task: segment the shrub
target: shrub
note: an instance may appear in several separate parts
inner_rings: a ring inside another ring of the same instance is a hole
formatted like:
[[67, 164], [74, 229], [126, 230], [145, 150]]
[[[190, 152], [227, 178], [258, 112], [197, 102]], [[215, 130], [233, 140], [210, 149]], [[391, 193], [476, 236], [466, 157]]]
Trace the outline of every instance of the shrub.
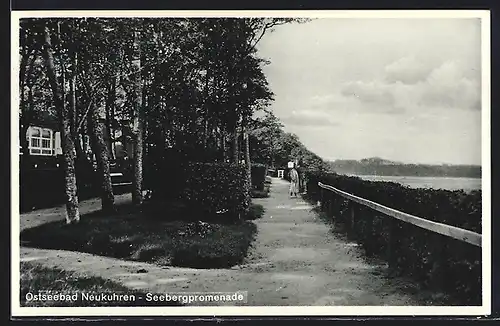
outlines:
[[245, 218], [247, 219], [245, 220], [254, 220], [262, 218], [264, 214], [265, 210], [265, 208], [261, 205], [252, 203], [249, 208], [249, 210]]
[[162, 202], [175, 200], [181, 197], [187, 172], [185, 165], [186, 159], [182, 153], [173, 149], [162, 151], [156, 153], [150, 154], [145, 162], [144, 179], [144, 185], [146, 189], [152, 190], [152, 201]]
[[453, 191], [440, 189], [413, 189], [394, 182], [369, 181], [363, 180], [357, 177], [333, 174], [316, 174], [308, 172], [308, 191], [314, 193], [319, 191], [317, 184], [319, 180], [324, 183], [335, 187], [347, 192], [395, 209], [430, 220], [466, 229], [480, 233], [481, 231], [481, 191], [477, 190], [467, 193], [462, 190]]
[[251, 198], [268, 198], [269, 196], [271, 184], [270, 181], [265, 180], [264, 186], [262, 190], [252, 189], [251, 192]]
[[[355, 205], [357, 211], [356, 218], [352, 225], [349, 207], [352, 203], [329, 191], [324, 191], [322, 199], [321, 189], [316, 185], [319, 181], [355, 195], [419, 217], [481, 233], [481, 191], [470, 192], [428, 189], [414, 189], [392, 182], [378, 182], [366, 181], [359, 178], [333, 174], [326, 174], [308, 171], [308, 197], [312, 200], [322, 200], [326, 209], [335, 216], [335, 221], [345, 225], [349, 236], [358, 241], [365, 249], [367, 254], [385, 257], [396, 272], [412, 276], [423, 285], [437, 287], [447, 292], [463, 304], [481, 304], [481, 249], [460, 241], [436, 234], [432, 232], [392, 218], [365, 207]], [[387, 248], [391, 243], [391, 255], [387, 257]]]
[[205, 214], [211, 216], [225, 212], [235, 216], [239, 216], [247, 212], [250, 202], [250, 198], [248, 186], [246, 179], [246, 171], [244, 166], [227, 163], [189, 163], [188, 168], [189, 173], [187, 176], [182, 197], [187, 206]]
[[64, 177], [62, 169], [39, 169], [41, 170], [33, 169], [29, 170], [25, 169], [20, 169], [20, 207], [21, 211], [25, 211], [36, 208], [55, 206], [64, 202]]
[[169, 164], [160, 170], [158, 180], [153, 184], [152, 206], [161, 205], [172, 206], [171, 202], [177, 202], [187, 218], [199, 220], [236, 220], [247, 212], [250, 201], [250, 191], [246, 176], [246, 170], [244, 166], [228, 163], [191, 163]]
[[265, 164], [253, 163], [255, 164], [251, 164], [251, 175], [252, 189], [259, 190], [264, 190], [264, 188], [266, 177], [267, 166]]
[[251, 198], [268, 198], [269, 196], [269, 188], [266, 186], [264, 190], [252, 190], [251, 193]]
[[[33, 208], [45, 208], [60, 205], [65, 202], [63, 161], [61, 156], [56, 158], [52, 157], [43, 158], [32, 156], [29, 166], [21, 160], [20, 165], [19, 176], [20, 180], [19, 184], [20, 188], [20, 211], [27, 211]], [[79, 199], [83, 200], [99, 195], [98, 176], [91, 165], [83, 161], [76, 160], [75, 164], [77, 180], [77, 188]]]

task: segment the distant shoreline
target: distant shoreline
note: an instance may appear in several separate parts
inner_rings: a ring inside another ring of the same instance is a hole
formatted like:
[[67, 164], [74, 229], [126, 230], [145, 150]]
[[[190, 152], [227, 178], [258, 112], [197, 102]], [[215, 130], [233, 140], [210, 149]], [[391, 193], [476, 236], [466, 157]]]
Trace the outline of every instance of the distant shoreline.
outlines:
[[365, 174], [355, 174], [349, 173], [343, 175], [358, 177], [388, 177], [409, 178], [431, 178], [452, 179], [476, 179], [481, 180], [482, 178], [481, 177], [467, 176], [449, 176], [427, 175], [422, 176], [416, 175], [385, 175]]
[[352, 160], [338, 160], [333, 162], [329, 162], [331, 169], [337, 173], [349, 175], [383, 176], [390, 177], [425, 177], [448, 178], [466, 178], [481, 179], [482, 170], [481, 166], [471, 165], [437, 165], [415, 164], [404, 164], [400, 162], [396, 162], [378, 158], [369, 158], [358, 161]]
[[437, 176], [405, 176], [359, 175], [349, 174], [348, 176], [356, 177], [366, 181], [377, 182], [391, 182], [398, 183], [411, 188], [430, 188], [434, 189], [457, 190], [471, 191], [474, 190], [481, 190], [482, 180], [481, 178], [471, 177], [453, 177], [447, 176], [443, 177]]

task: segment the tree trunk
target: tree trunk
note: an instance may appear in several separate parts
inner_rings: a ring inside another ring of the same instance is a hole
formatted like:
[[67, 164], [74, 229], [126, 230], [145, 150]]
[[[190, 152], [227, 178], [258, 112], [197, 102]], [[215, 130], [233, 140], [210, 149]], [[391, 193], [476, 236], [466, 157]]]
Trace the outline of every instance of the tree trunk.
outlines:
[[208, 118], [208, 113], [205, 113], [204, 121], [203, 126], [204, 124], [203, 131], [203, 147], [206, 152], [208, 148], [209, 129]]
[[22, 125], [20, 129], [20, 138], [21, 148], [23, 156], [23, 161], [26, 166], [30, 166], [30, 157], [29, 144], [29, 140], [26, 135], [30, 124], [31, 116], [33, 109], [33, 86], [29, 84], [29, 90], [27, 102], [23, 103], [29, 108], [26, 111], [23, 106], [24, 113], [23, 111], [21, 121]]
[[70, 101], [71, 123], [71, 127], [73, 138], [75, 142], [76, 155], [77, 161], [81, 161], [85, 158], [83, 152], [82, 145], [80, 141], [80, 134], [78, 130], [78, 113], [76, 99], [76, 78], [77, 76], [76, 69], [78, 62], [77, 57], [77, 53], [75, 50], [72, 54], [72, 73], [70, 83]]
[[88, 112], [90, 113], [86, 116], [86, 130], [89, 142], [88, 142], [86, 150], [89, 152], [90, 156], [89, 160], [93, 167], [95, 164], [97, 159], [97, 155], [95, 151], [98, 146], [95, 142], [96, 138], [96, 137], [93, 136], [93, 116], [92, 112]]
[[235, 164], [239, 164], [239, 139], [238, 126], [235, 127], [232, 137], [233, 136], [232, 140], [233, 144], [233, 161]]
[[247, 175], [247, 179], [249, 187], [251, 187], [251, 169], [250, 152], [250, 148], [248, 130], [247, 126], [244, 126], [243, 135], [244, 144], [245, 148], [245, 162]]
[[116, 93], [117, 77], [114, 77], [113, 80], [111, 93], [112, 97], [110, 101], [111, 105], [110, 116], [110, 120], [109, 131], [111, 139], [111, 146], [112, 160], [116, 159], [116, 157], [114, 149], [115, 133], [113, 128], [114, 128], [115, 119], [116, 99]]
[[52, 91], [54, 104], [60, 115], [61, 136], [64, 161], [64, 165], [66, 204], [66, 222], [69, 224], [74, 223], [78, 223], [80, 219], [78, 204], [77, 186], [75, 170], [75, 148], [71, 133], [71, 125], [70, 116], [66, 106], [63, 100], [62, 90], [58, 84], [56, 74], [52, 49], [50, 33], [48, 26], [45, 26], [44, 33], [44, 53], [47, 71], [47, 74]]
[[147, 139], [148, 132], [148, 127], [147, 120], [145, 117], [145, 113], [150, 104], [149, 102], [150, 100], [148, 94], [149, 87], [148, 81], [149, 83], [148, 77], [145, 73], [142, 77], [143, 84], [142, 89], [142, 104], [141, 109], [139, 113], [139, 119], [141, 128], [140, 128], [142, 149], [141, 150], [141, 184], [140, 182], [141, 188], [141, 194], [145, 187], [144, 174], [145, 165], [145, 160], [148, 156]]
[[140, 69], [141, 69], [141, 65], [140, 32], [136, 31], [134, 34], [132, 68], [135, 73], [131, 76], [132, 78], [134, 91], [133, 92], [133, 122], [134, 150], [133, 161], [134, 173], [132, 194], [133, 204], [138, 205], [142, 204], [142, 178], [143, 174], [142, 171], [143, 137], [142, 114], [143, 109], [142, 96], [142, 81]]
[[[27, 63], [28, 59], [27, 57], [25, 61], [23, 57], [23, 63], [29, 67], [21, 66], [21, 70], [24, 76], [20, 76], [21, 80], [21, 97], [20, 101], [21, 113], [21, 123], [19, 139], [24, 163], [26, 167], [30, 166], [30, 161], [29, 140], [26, 136], [31, 121], [31, 117], [33, 110], [33, 83], [32, 74], [34, 66], [35, 55], [29, 63]], [[28, 88], [28, 98], [26, 99], [24, 90], [26, 85]], [[23, 70], [27, 67], [26, 71]]]
[[108, 88], [108, 92], [106, 102], [106, 113], [105, 138], [108, 149], [110, 159], [114, 159], [113, 145], [113, 141], [112, 124], [114, 120], [114, 116], [115, 94], [116, 90], [115, 89], [116, 77], [114, 77], [111, 82]]
[[274, 143], [274, 139], [272, 135], [271, 137], [271, 141], [270, 142], [271, 146], [270, 152], [271, 166], [274, 170], [275, 166], [275, 160]]
[[211, 144], [210, 146], [214, 154], [213, 160], [216, 161], [219, 159], [218, 154], [217, 156], [218, 146], [218, 139], [217, 135], [218, 131], [218, 128], [214, 126], [212, 126], [211, 131], [210, 144]]
[[83, 139], [83, 151], [85, 155], [85, 157], [89, 162], [88, 154], [89, 146], [89, 142], [88, 142], [90, 134], [89, 129], [89, 122], [88, 124], [89, 119], [85, 119], [87, 120], [83, 123], [82, 129], [83, 129], [82, 135]]
[[222, 130], [221, 140], [222, 144], [222, 154], [223, 162], [226, 162], [228, 158], [227, 152], [226, 135], [224, 130]]
[[207, 61], [206, 70], [205, 84], [204, 91], [204, 128], [203, 143], [203, 147], [206, 151], [207, 149], [208, 140], [209, 134], [208, 136], [209, 130], [209, 125], [208, 121], [210, 112], [209, 111], [209, 83], [210, 75], [209, 71], [210, 71], [208, 62]]
[[97, 105], [92, 108], [92, 115], [91, 122], [93, 142], [93, 151], [96, 157], [99, 175], [101, 183], [101, 201], [102, 211], [109, 212], [114, 211], [114, 197], [110, 172], [110, 166], [108, 149], [106, 140], [105, 139], [105, 109], [103, 101], [100, 101]]

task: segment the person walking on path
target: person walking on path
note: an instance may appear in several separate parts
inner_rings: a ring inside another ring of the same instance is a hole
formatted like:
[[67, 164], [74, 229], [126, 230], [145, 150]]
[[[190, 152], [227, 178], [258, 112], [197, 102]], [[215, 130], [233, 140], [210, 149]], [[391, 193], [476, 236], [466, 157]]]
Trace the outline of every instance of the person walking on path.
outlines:
[[290, 187], [290, 196], [293, 197], [297, 197], [297, 195], [299, 192], [299, 176], [298, 172], [294, 166], [290, 171], [290, 178], [291, 182]]

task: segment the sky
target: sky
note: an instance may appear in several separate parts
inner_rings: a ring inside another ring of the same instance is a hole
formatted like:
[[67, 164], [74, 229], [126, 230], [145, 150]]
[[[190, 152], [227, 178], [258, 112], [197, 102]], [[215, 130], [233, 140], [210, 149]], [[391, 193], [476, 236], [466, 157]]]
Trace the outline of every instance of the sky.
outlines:
[[480, 20], [475, 18], [433, 19], [320, 18], [304, 24], [290, 24], [277, 27], [273, 32], [265, 35], [259, 44], [258, 54], [272, 62], [263, 68], [275, 97], [271, 108], [284, 124], [286, 131], [297, 134], [304, 145], [324, 159], [357, 159], [376, 157], [408, 163], [447, 164], [481, 164], [481, 85]]

